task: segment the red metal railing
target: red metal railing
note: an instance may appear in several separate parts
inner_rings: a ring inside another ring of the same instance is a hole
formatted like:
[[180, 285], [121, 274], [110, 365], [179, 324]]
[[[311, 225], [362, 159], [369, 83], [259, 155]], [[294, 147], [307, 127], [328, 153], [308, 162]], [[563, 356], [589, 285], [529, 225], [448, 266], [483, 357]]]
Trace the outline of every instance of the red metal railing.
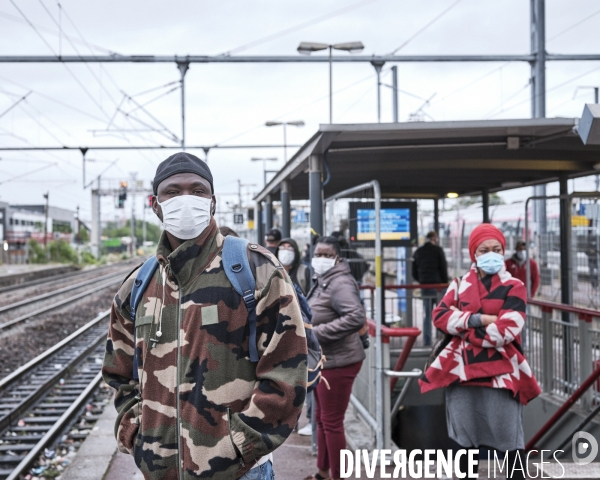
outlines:
[[[407, 339], [400, 355], [394, 367], [393, 371], [402, 371], [417, 338], [421, 333], [421, 329], [414, 327], [392, 327], [382, 326], [381, 331], [382, 343], [389, 343], [391, 337], [402, 337]], [[376, 326], [375, 322], [373, 320], [367, 319], [369, 334], [373, 337], [375, 336]], [[398, 380], [397, 376], [390, 379], [390, 385], [392, 392]]]
[[536, 450], [535, 444], [558, 422], [569, 409], [594, 383], [600, 376], [600, 367], [597, 367], [596, 369], [568, 399], [557, 411], [528, 442], [525, 448], [527, 450]]
[[[555, 413], [528, 442], [525, 448], [528, 451], [537, 449], [536, 445], [568, 411], [586, 392], [600, 377], [600, 365], [596, 364], [595, 369], [589, 377], [581, 384]], [[600, 318], [600, 311], [547, 301], [540, 300], [532, 298], [527, 299], [528, 304], [538, 306], [545, 313], [551, 314], [555, 310], [577, 315], [579, 320], [584, 322], [591, 323], [593, 318]]]
[[550, 313], [554, 310], [576, 314], [577, 314], [579, 319], [591, 323], [593, 318], [600, 318], [600, 311], [569, 305], [529, 298], [527, 301], [529, 305], [535, 305], [541, 308], [542, 312]]
[[[439, 291], [446, 289], [448, 286], [448, 284], [442, 283], [438, 283], [434, 284], [411, 284], [389, 285], [385, 285], [384, 288], [386, 290], [397, 290], [402, 289], [406, 290], [425, 289], [435, 289]], [[376, 287], [372, 285], [360, 285], [359, 288], [361, 290], [367, 290], [374, 291]]]

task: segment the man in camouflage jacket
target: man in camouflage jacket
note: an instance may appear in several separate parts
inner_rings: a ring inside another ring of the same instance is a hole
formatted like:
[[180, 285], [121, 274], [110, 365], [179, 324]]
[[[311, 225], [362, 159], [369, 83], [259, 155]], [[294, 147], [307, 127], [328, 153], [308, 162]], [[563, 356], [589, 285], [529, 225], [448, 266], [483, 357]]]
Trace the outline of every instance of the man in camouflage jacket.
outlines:
[[[119, 450], [133, 455], [145, 478], [154, 480], [189, 479], [237, 479], [270, 460], [270, 455], [292, 432], [302, 408], [306, 391], [306, 340], [301, 314], [291, 281], [275, 257], [262, 247], [250, 244], [247, 255], [256, 281], [258, 364], [249, 360], [248, 312], [242, 298], [235, 292], [223, 269], [222, 250], [224, 240], [213, 217], [215, 198], [212, 194], [212, 177], [205, 163], [191, 155], [180, 152], [162, 163], [157, 172], [165, 175], [164, 164], [170, 161], [166, 173], [175, 172], [166, 178], [155, 178], [154, 212], [163, 220], [159, 203], [178, 195], [196, 195], [213, 199], [208, 225], [198, 237], [184, 241], [165, 231], [162, 235], [156, 253], [159, 265], [137, 309], [135, 324], [131, 321], [129, 301], [136, 270], [127, 278], [113, 300], [103, 371], [104, 380], [116, 390], [115, 403], [118, 413], [115, 429]], [[134, 347], [137, 351], [138, 381], [133, 378]]]

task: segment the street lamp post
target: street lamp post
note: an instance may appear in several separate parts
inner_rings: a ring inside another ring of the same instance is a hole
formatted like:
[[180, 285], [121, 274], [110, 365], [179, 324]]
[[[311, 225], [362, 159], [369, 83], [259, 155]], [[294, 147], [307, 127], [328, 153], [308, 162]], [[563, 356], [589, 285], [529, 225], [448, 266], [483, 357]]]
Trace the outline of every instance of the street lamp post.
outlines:
[[333, 44], [327, 44], [311, 42], [301, 42], [297, 49], [298, 52], [305, 55], [309, 55], [314, 52], [329, 49], [329, 124], [333, 123], [332, 118], [332, 53], [333, 49], [346, 51], [350, 53], [360, 53], [364, 48], [363, 42], [357, 41], [359, 42], [352, 42]]
[[287, 125], [292, 125], [297, 127], [301, 127], [305, 125], [304, 121], [301, 120], [297, 121], [284, 122], [272, 121], [268, 121], [264, 124], [268, 127], [283, 125], [284, 145], [284, 162], [288, 163], [287, 162], [287, 133], [286, 129]]
[[263, 163], [263, 175], [264, 183], [263, 187], [266, 186], [267, 180], [267, 175], [266, 162], [269, 161], [276, 161], [279, 159], [275, 158], [266, 158], [262, 157], [258, 158], [254, 157], [250, 160], [254, 162], [257, 161], [262, 161]]

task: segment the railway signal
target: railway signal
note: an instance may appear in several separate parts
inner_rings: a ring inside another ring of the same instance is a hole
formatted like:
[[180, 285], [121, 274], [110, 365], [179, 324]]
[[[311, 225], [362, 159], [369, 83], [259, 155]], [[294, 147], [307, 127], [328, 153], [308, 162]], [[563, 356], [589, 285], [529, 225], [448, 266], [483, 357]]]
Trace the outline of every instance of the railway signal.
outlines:
[[127, 192], [128, 182], [126, 181], [121, 181], [120, 184], [120, 190], [118, 196], [118, 208], [120, 209], [124, 208], [124, 202], [126, 201], [127, 197]]

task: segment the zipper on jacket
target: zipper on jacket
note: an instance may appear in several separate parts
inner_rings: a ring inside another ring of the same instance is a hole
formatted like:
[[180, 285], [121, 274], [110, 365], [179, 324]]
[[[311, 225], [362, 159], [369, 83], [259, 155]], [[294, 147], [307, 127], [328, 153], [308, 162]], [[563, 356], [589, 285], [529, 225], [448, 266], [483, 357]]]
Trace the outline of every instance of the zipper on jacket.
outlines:
[[[234, 441], [233, 438], [231, 430], [231, 409], [227, 408], [228, 429], [228, 431], [231, 443], [235, 453], [237, 455], [238, 451]], [[239, 461], [242, 468], [245, 466], [245, 462], [244, 462], [242, 457], [240, 455]]]
[[179, 378], [181, 365], [180, 364], [180, 347], [181, 313], [181, 286], [175, 281], [179, 288], [178, 297], [177, 329], [177, 357], [176, 380], [176, 402], [177, 424], [177, 434], [178, 456], [178, 479], [183, 480], [182, 465], [181, 433], [180, 426], [181, 422], [180, 409], [180, 383]]

